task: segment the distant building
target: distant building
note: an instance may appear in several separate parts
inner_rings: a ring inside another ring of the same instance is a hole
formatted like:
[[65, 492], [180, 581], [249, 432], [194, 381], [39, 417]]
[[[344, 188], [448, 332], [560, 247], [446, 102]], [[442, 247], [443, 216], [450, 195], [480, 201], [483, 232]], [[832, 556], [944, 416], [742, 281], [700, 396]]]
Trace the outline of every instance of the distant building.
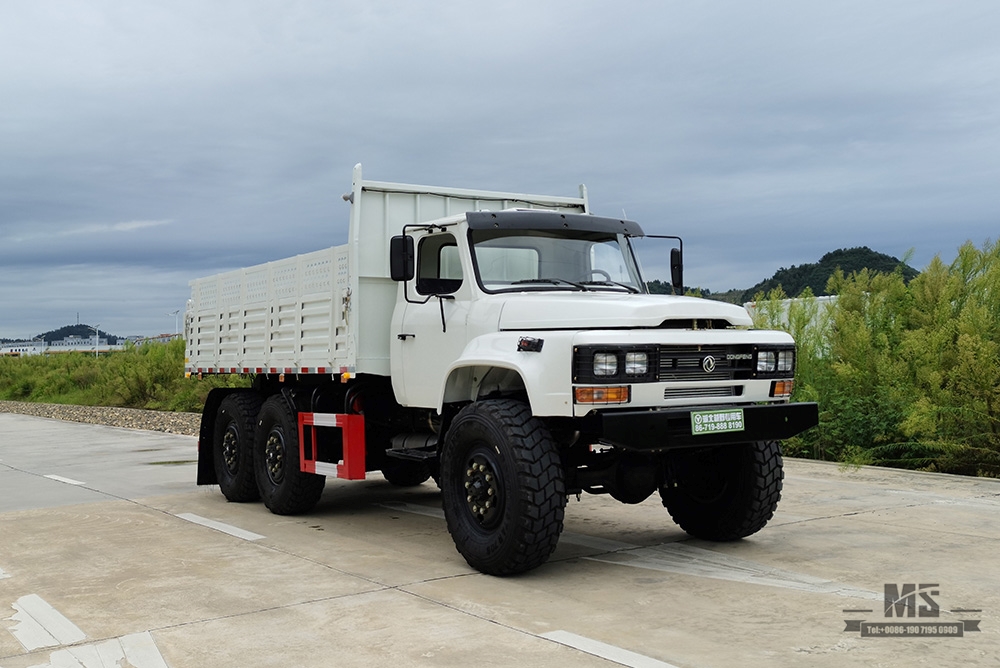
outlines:
[[5, 356], [27, 356], [43, 354], [48, 344], [42, 340], [34, 340], [32, 341], [17, 341], [0, 344], [0, 355]]
[[[813, 304], [816, 308], [810, 320], [810, 326], [819, 326], [829, 319], [830, 313], [837, 302], [838, 296], [822, 296], [806, 298], [792, 298], [780, 300], [779, 304], [781, 325], [787, 326], [789, 310], [793, 304]], [[755, 301], [745, 302], [744, 307], [752, 317], [757, 313], [759, 304]]]
[[162, 334], [152, 337], [127, 337], [137, 345], [149, 342], [150, 343], [155, 343], [166, 344], [175, 339], [180, 338], [180, 334]]
[[122, 344], [110, 345], [107, 338], [99, 338], [89, 337], [69, 336], [62, 340], [49, 343], [42, 340], [28, 341], [22, 341], [0, 344], [0, 355], [11, 356], [28, 356], [69, 352], [90, 352], [105, 353], [124, 349]]

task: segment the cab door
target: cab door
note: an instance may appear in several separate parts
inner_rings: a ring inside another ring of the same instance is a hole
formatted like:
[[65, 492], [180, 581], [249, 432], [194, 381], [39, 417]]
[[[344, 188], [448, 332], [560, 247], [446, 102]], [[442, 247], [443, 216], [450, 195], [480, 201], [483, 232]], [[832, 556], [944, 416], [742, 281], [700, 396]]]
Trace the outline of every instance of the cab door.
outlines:
[[461, 354], [466, 344], [468, 311], [472, 291], [464, 274], [458, 240], [450, 231], [434, 230], [415, 237], [416, 249], [414, 279], [403, 284], [403, 300], [398, 303], [393, 321], [394, 338], [391, 342], [393, 388], [399, 402], [406, 406], [436, 408], [440, 401], [448, 368]]

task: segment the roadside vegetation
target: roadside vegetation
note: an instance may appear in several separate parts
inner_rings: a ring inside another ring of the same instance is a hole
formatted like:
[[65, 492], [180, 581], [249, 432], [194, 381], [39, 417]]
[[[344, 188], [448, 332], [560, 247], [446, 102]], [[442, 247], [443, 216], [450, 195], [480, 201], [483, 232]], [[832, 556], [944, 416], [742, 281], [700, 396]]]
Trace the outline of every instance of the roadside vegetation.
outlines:
[[756, 326], [787, 329], [799, 345], [794, 400], [820, 403], [820, 426], [785, 442], [786, 454], [858, 464], [873, 464], [942, 472], [1000, 477], [1000, 243], [986, 242], [981, 249], [969, 243], [961, 247], [955, 261], [947, 266], [938, 257], [908, 284], [902, 271], [880, 273], [863, 270], [847, 275], [837, 270], [827, 284], [827, 293], [838, 296], [835, 302], [822, 303], [807, 289], [795, 303], [781, 302], [787, 297], [780, 287], [757, 295]]
[[95, 357], [93, 353], [71, 352], [44, 356], [0, 357], [0, 399], [31, 402], [122, 407], [185, 412], [200, 412], [209, 391], [216, 386], [249, 386], [249, 380], [236, 376], [214, 376], [199, 380], [184, 377], [184, 340], [175, 340], [166, 345], [152, 342]]

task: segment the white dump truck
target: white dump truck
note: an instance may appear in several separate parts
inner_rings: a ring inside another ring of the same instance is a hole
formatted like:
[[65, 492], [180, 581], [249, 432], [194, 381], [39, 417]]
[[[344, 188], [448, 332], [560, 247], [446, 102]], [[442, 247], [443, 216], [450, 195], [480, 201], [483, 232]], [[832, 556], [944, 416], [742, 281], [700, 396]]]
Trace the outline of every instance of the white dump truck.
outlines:
[[[637, 222], [591, 214], [584, 186], [577, 197], [543, 196], [365, 181], [359, 164], [354, 170], [347, 244], [194, 281], [185, 319], [187, 375], [249, 374], [252, 389], [214, 389], [206, 400], [200, 430], [197, 484], [217, 484], [230, 502], [261, 500], [274, 514], [308, 513], [321, 497], [327, 476], [356, 481], [377, 470], [393, 485], [419, 485], [433, 477], [440, 487], [448, 530], [467, 563], [484, 573], [507, 576], [537, 567], [551, 556], [562, 530], [567, 496], [588, 491], [635, 505], [657, 492], [675, 522], [692, 536], [719, 541], [736, 540], [759, 531], [773, 515], [783, 485], [780, 441], [817, 424], [817, 404], [789, 402], [795, 367], [795, 344], [786, 332], [755, 330], [743, 307], [685, 296], [649, 294], [634, 247], [645, 234]], [[675, 292], [682, 292], [682, 240], [668, 236], [666, 258]]]

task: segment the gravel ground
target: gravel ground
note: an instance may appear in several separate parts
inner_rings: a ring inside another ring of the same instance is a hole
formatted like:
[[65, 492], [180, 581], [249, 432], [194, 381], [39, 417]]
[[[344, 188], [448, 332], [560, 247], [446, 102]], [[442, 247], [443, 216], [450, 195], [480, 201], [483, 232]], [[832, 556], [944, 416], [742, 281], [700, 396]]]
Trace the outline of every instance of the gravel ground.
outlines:
[[15, 413], [64, 420], [151, 431], [156, 431], [193, 436], [197, 436], [201, 416], [197, 413], [180, 413], [110, 407], [83, 406], [6, 401], [0, 401], [0, 413]]

